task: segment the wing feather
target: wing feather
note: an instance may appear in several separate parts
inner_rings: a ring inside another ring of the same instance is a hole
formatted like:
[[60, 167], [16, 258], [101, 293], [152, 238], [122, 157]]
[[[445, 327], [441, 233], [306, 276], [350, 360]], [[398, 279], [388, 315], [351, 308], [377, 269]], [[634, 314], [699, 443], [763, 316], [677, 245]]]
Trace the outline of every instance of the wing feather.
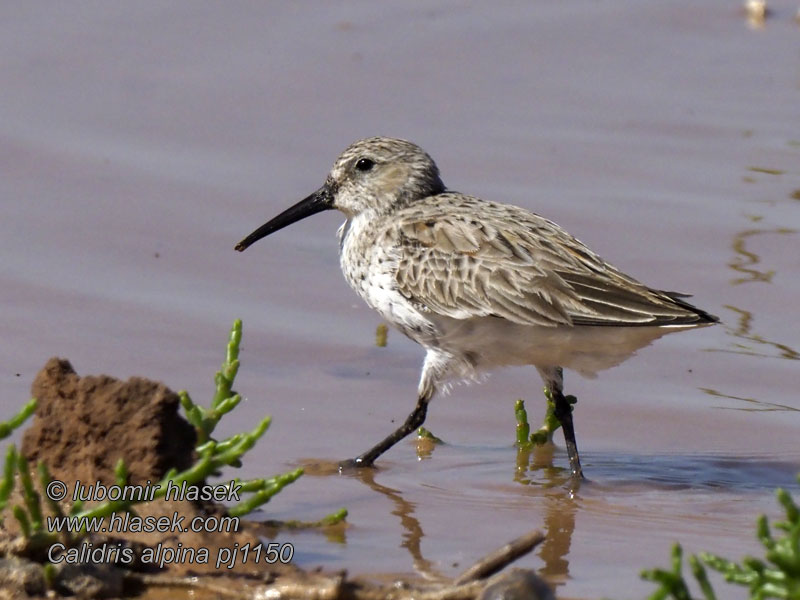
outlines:
[[393, 216], [382, 235], [393, 240], [397, 268], [395, 278], [399, 292], [422, 310], [461, 319], [473, 316], [497, 316], [522, 324], [552, 326], [563, 325], [658, 325], [708, 322], [714, 318], [680, 299], [679, 295], [651, 289], [618, 271], [554, 223], [518, 207], [492, 203], [448, 192], [404, 208]]

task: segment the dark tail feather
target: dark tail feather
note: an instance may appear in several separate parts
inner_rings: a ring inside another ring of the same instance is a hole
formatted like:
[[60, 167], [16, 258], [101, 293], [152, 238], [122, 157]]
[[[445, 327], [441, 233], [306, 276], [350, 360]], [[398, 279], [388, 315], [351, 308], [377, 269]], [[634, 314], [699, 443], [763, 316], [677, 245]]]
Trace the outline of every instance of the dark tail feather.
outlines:
[[695, 314], [697, 317], [694, 322], [716, 323], [720, 321], [719, 317], [711, 314], [685, 301], [684, 298], [690, 298], [691, 295], [675, 292], [662, 290], [661, 293], [668, 297], [677, 305], [682, 308]]

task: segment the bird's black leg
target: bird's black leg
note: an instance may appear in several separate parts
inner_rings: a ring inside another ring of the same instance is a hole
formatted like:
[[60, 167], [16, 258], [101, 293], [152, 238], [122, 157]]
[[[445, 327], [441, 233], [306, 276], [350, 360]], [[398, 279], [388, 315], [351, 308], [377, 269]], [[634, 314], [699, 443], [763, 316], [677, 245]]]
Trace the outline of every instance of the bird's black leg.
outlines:
[[555, 408], [555, 415], [561, 424], [564, 434], [572, 476], [578, 478], [583, 478], [579, 455], [576, 442], [572, 416], [572, 407], [566, 399], [560, 389], [551, 390], [553, 397]]
[[376, 459], [394, 445], [414, 431], [424, 423], [426, 415], [428, 403], [430, 398], [427, 395], [419, 397], [415, 408], [400, 427], [380, 442], [370, 449], [354, 459], [343, 461], [339, 463], [340, 469], [354, 467], [358, 468], [367, 467], [371, 467]]
[[583, 475], [576, 441], [572, 415], [572, 407], [563, 394], [563, 373], [560, 367], [539, 370], [553, 399], [555, 416], [560, 422], [564, 435], [572, 476], [577, 479], [583, 479]]

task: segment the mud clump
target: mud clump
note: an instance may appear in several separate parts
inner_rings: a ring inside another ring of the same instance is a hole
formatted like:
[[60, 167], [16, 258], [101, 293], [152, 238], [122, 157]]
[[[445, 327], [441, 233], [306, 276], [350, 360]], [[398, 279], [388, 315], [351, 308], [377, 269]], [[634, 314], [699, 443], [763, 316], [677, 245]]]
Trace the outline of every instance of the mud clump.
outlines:
[[40, 460], [48, 466], [53, 477], [66, 481], [97, 482], [107, 485], [114, 484], [114, 467], [120, 458], [124, 459], [130, 473], [129, 484], [141, 484], [159, 481], [172, 466], [182, 471], [192, 465], [196, 440], [195, 429], [179, 415], [179, 397], [163, 384], [136, 377], [123, 381], [105, 375], [79, 377], [67, 360], [51, 358], [37, 376], [32, 384], [32, 396], [38, 399], [38, 406], [33, 424], [23, 435], [22, 453], [33, 464]]
[[[93, 487], [116, 485], [115, 466], [121, 458], [129, 471], [127, 485], [153, 489], [172, 467], [182, 472], [195, 462], [196, 431], [181, 415], [179, 396], [163, 384], [139, 377], [124, 381], [105, 375], [80, 377], [67, 360], [52, 357], [37, 375], [32, 385], [32, 394], [38, 401], [33, 424], [24, 432], [21, 451], [31, 466], [40, 461], [46, 465], [52, 477], [65, 483], [68, 491], [62, 512], [68, 513], [72, 494], [79, 482], [82, 493]], [[89, 556], [89, 550], [127, 547], [136, 548], [135, 560], [125, 566], [139, 570], [167, 572], [178, 575], [218, 572], [213, 559], [226, 549], [259, 544], [251, 522], [228, 519], [229, 528], [220, 531], [201, 527], [207, 523], [221, 523], [226, 514], [226, 507], [216, 502], [196, 500], [197, 494], [185, 493], [134, 505], [135, 517], [120, 512], [116, 521], [106, 518], [103, 524], [117, 524], [102, 534], [92, 534], [82, 540], [84, 556]], [[158, 548], [162, 555], [174, 556], [174, 560], [142, 563], [141, 556], [145, 548]], [[134, 518], [142, 521], [172, 523], [161, 531], [128, 525]], [[256, 573], [255, 564], [238, 563], [227, 572]], [[8, 534], [19, 535], [14, 519], [5, 519]], [[206, 562], [192, 559], [202, 548], [211, 558]], [[86, 502], [87, 508], [99, 502]]]

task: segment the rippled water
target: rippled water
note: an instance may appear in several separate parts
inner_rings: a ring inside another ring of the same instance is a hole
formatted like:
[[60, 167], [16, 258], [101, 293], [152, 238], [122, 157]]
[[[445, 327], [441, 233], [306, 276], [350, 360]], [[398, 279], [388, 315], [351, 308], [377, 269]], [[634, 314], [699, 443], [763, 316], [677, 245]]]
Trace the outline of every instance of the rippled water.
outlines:
[[572, 494], [566, 485], [566, 453], [519, 455], [514, 446], [514, 399], [525, 398], [532, 423], [544, 412], [538, 376], [530, 368], [499, 371], [481, 386], [460, 386], [433, 401], [426, 426], [447, 442], [421, 460], [412, 441], [398, 445], [370, 473], [342, 476], [313, 469], [266, 507], [269, 518], [318, 518], [343, 505], [351, 512], [343, 539], [310, 532], [279, 534], [281, 541], [295, 541], [297, 564], [369, 574], [415, 572], [428, 577], [451, 576], [523, 531], [541, 527], [548, 540], [518, 565], [540, 570], [568, 597], [643, 598], [652, 586], [637, 579], [640, 568], [667, 564], [671, 542], [735, 557], [760, 551], [753, 535], [756, 513], [778, 514], [771, 490], [780, 485], [798, 489], [800, 414], [797, 385], [800, 332], [797, 323], [800, 172], [800, 94], [796, 69], [800, 36], [791, 2], [772, 3], [774, 15], [758, 28], [748, 24], [732, 2], [572, 2], [470, 6], [454, 3], [239, 4], [211, 6], [185, 3], [83, 4], [81, 10], [34, 1], [0, 9], [0, 249], [0, 378], [6, 415], [24, 400], [35, 373], [52, 354], [69, 357], [80, 374], [145, 375], [208, 398], [231, 320], [244, 319], [243, 363], [236, 388], [249, 397], [222, 434], [244, 429], [267, 412], [275, 424], [243, 468], [243, 476], [267, 475], [292, 466], [349, 458], [381, 438], [412, 409], [422, 351], [390, 330], [385, 349], [373, 345], [378, 318], [348, 289], [338, 270], [334, 233], [341, 217], [325, 213], [238, 254], [232, 248], [244, 234], [320, 185], [338, 151], [359, 136], [382, 134], [411, 138], [432, 153], [452, 189], [527, 207], [558, 222], [620, 268], [654, 286], [691, 292], [697, 304], [724, 319], [721, 326], [666, 337], [594, 381], [566, 373], [566, 390], [578, 396], [575, 428], [589, 482]]

